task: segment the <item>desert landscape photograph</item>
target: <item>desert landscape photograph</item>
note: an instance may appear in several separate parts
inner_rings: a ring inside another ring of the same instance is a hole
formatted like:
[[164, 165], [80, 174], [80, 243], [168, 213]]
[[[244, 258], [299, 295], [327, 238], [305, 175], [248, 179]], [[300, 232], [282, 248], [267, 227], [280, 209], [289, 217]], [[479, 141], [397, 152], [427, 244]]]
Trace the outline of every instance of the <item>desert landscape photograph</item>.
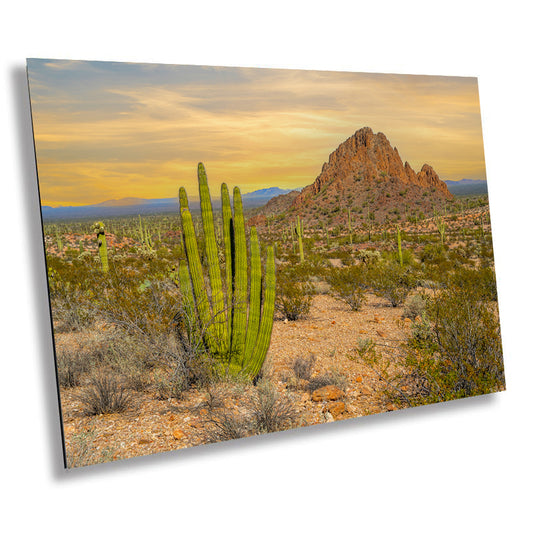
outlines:
[[327, 423], [497, 392], [506, 389], [477, 78], [32, 59], [27, 62], [60, 410], [67, 469]]

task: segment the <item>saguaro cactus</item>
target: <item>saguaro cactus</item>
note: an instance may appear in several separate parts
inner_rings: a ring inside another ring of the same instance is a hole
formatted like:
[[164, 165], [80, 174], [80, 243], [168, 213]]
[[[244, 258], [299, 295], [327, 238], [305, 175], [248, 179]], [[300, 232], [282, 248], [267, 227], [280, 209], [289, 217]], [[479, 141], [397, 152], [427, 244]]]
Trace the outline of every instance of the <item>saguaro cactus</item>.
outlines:
[[321, 221], [321, 225], [325, 235], [326, 239], [326, 245], [328, 249], [330, 246], [330, 242], [329, 233], [327, 225], [324, 221]]
[[445, 221], [441, 218], [443, 217], [438, 217], [436, 223], [437, 228], [440, 235], [441, 241], [441, 245], [443, 245], [444, 241], [446, 226]]
[[60, 253], [62, 253], [63, 249], [63, 243], [57, 226], [55, 226], [55, 230], [56, 240], [58, 251]]
[[348, 225], [349, 241], [351, 246], [353, 243], [352, 233], [351, 222], [351, 209], [352, 208], [348, 207]]
[[107, 243], [106, 245], [105, 228], [103, 222], [100, 221], [93, 224], [92, 228], [97, 237], [98, 249], [99, 254], [102, 266], [102, 270], [104, 274], [108, 272], [109, 268], [108, 266]]
[[403, 259], [402, 250], [401, 231], [399, 225], [397, 227], [397, 234], [398, 250], [398, 254], [400, 265], [401, 266], [403, 267]]
[[185, 312], [194, 312], [195, 319], [188, 324], [195, 323], [194, 332], [201, 332], [205, 346], [213, 357], [232, 375], [241, 374], [254, 378], [260, 373], [269, 345], [273, 323], [275, 294], [275, 268], [273, 247], [268, 246], [263, 288], [262, 272], [259, 242], [255, 226], [250, 229], [250, 291], [248, 295], [248, 256], [242, 200], [239, 188], [235, 187], [233, 193], [233, 213], [231, 207], [227, 185], [223, 184], [221, 189], [222, 209], [222, 229], [225, 259], [225, 296], [216, 239], [211, 201], [204, 164], [198, 163], [198, 176], [203, 230], [205, 242], [208, 277], [204, 279], [198, 248], [197, 239], [185, 189], [181, 188], [179, 193], [181, 217], [187, 263], [181, 263], [179, 281], [186, 306]]
[[303, 226], [299, 216], [298, 215], [295, 231], [298, 238], [299, 252], [300, 262], [303, 263], [305, 259], [304, 257], [303, 238]]

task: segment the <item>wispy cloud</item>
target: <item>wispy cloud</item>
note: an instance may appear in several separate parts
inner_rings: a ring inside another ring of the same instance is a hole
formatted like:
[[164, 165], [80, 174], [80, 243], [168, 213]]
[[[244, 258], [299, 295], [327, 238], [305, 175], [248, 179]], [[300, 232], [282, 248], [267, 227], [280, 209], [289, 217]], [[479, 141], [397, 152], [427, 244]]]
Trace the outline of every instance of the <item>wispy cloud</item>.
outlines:
[[481, 178], [485, 175], [477, 85], [474, 78], [457, 78], [257, 69], [245, 69], [36, 60], [29, 64], [37, 152], [43, 202], [52, 205], [90, 203], [123, 196], [172, 197], [180, 184], [194, 184], [196, 163], [202, 161], [206, 163], [211, 185], [217, 189], [223, 180], [240, 185], [245, 192], [266, 186], [296, 187], [308, 184], [315, 178], [330, 152], [361, 126], [370, 126], [375, 131], [383, 131], [415, 169], [428, 161], [444, 179]]

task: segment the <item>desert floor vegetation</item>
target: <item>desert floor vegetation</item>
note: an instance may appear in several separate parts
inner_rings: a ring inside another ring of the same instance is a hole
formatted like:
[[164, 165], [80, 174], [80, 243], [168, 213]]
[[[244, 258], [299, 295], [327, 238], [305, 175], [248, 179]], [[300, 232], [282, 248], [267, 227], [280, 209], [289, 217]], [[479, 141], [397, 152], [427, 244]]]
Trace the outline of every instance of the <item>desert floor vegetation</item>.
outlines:
[[[329, 228], [274, 216], [256, 227], [262, 250], [273, 247], [276, 266], [275, 312], [269, 349], [260, 373], [251, 379], [223, 369], [218, 358], [187, 333], [195, 319], [188, 308], [178, 267], [186, 258], [177, 213], [104, 220], [107, 270], [104, 266], [97, 234], [90, 229], [94, 221], [65, 221], [45, 224], [45, 242], [67, 460], [70, 467], [91, 464], [378, 413], [502, 390], [505, 386], [488, 207], [484, 200], [475, 198], [455, 209], [452, 203], [446, 213], [402, 223], [375, 223], [370, 230], [362, 226]], [[208, 255], [199, 212], [191, 211], [191, 220], [197, 234], [201, 269], [208, 278]], [[223, 250], [222, 212], [214, 209], [215, 239]], [[444, 238], [436, 224], [446, 224]]]

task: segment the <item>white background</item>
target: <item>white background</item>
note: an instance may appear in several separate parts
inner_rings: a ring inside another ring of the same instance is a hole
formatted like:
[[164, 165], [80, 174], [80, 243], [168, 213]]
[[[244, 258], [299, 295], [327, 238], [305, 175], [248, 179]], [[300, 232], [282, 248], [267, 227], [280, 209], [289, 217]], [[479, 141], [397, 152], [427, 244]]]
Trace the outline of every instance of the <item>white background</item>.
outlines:
[[[4, 491], [0, 521], [5, 531], [33, 531], [47, 527], [54, 531], [341, 531], [531, 531], [532, 469], [531, 402], [532, 258], [531, 56], [533, 51], [527, 2], [410, 1], [320, 2], [226, 2], [92, 1], [87, 3], [52, 1], [10, 3], [3, 8], [0, 52], [2, 56], [1, 275], [1, 481]], [[26, 57], [60, 58], [238, 66], [252, 66], [424, 74], [479, 76], [486, 160], [493, 225], [508, 390], [501, 394], [235, 442], [63, 472], [31, 137], [24, 68]]]

